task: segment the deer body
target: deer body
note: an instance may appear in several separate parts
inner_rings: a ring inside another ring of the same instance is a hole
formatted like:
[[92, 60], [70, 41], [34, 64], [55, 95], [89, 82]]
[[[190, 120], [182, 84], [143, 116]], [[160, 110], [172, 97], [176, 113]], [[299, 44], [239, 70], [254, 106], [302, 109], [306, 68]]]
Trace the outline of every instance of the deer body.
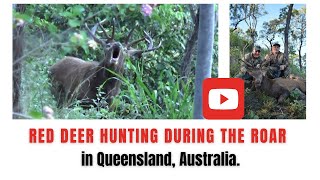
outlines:
[[[118, 70], [111, 67], [103, 67], [100, 63], [95, 61], [91, 62], [87, 62], [81, 59], [73, 57], [65, 57], [49, 69], [52, 80], [53, 85], [52, 92], [58, 101], [58, 104], [60, 107], [66, 102], [73, 99], [82, 100], [84, 104], [90, 104], [93, 102], [90, 100], [97, 98], [98, 90], [99, 86], [104, 85], [101, 90], [106, 95], [108, 100], [108, 104], [111, 103], [112, 97], [116, 96], [120, 91], [121, 82], [114, 77], [115, 76], [106, 70], [108, 69], [112, 71]], [[119, 68], [117, 73], [122, 74], [123, 68]]]
[[254, 80], [254, 84], [257, 89], [260, 89], [268, 95], [273, 97], [276, 98], [279, 103], [282, 103], [290, 94], [294, 89], [298, 89], [305, 94], [306, 94], [306, 86], [305, 82], [300, 79], [291, 79], [281, 78], [269, 79], [263, 71], [259, 70], [249, 73], [253, 76]]
[[[99, 90], [106, 99], [108, 107], [112, 106], [112, 99], [119, 94], [120, 90], [121, 82], [117, 76], [122, 75], [124, 70], [124, 61], [125, 55], [136, 57], [141, 57], [143, 53], [152, 51], [160, 47], [161, 43], [160, 42], [159, 46], [154, 48], [152, 44], [152, 38], [145, 32], [146, 37], [143, 38], [130, 43], [128, 41], [133, 30], [133, 28], [129, 34], [125, 43], [124, 46], [120, 43], [114, 41], [114, 24], [112, 34], [110, 38], [100, 23], [98, 23], [93, 28], [93, 33], [86, 24], [86, 27], [94, 41], [103, 46], [104, 53], [104, 57], [102, 60], [89, 62], [75, 57], [66, 57], [55, 64], [49, 69], [49, 75], [52, 81], [52, 93], [55, 97], [58, 103], [58, 106], [61, 107], [65, 105], [69, 105], [72, 101], [76, 99], [81, 101], [81, 105], [85, 107], [91, 107], [87, 105], [96, 105], [94, 101], [97, 97]], [[147, 39], [150, 44], [147, 50], [136, 50], [131, 48], [132, 45], [144, 40]], [[99, 25], [107, 39], [99, 39], [94, 34], [98, 25]]]

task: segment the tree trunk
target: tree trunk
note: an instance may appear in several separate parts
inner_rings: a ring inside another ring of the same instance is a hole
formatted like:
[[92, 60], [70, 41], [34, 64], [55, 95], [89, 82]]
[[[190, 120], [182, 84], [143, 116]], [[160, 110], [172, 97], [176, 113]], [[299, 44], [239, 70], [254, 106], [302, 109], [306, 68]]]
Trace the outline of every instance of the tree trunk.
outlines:
[[[13, 119], [16, 119], [20, 117], [14, 114], [20, 114], [21, 114], [22, 110], [22, 108], [20, 102], [20, 96], [21, 76], [21, 67], [22, 63], [20, 58], [23, 56], [23, 46], [24, 48], [23, 35], [24, 24], [23, 20], [19, 19], [14, 19], [13, 30], [13, 109], [14, 115], [13, 113]], [[15, 6], [17, 12], [24, 12], [25, 10], [25, 5], [21, 4]]]
[[[253, 49], [254, 48], [255, 40], [255, 36], [254, 32], [250, 32], [252, 33], [250, 35], [252, 42], [250, 49]], [[251, 29], [251, 31], [252, 31], [252, 30]]]
[[273, 34], [273, 37], [272, 38], [268, 38], [268, 37], [265, 39], [269, 42], [269, 46], [267, 47], [270, 52], [272, 48], [272, 43], [275, 38]]
[[284, 35], [285, 40], [284, 47], [284, 54], [287, 59], [289, 59], [288, 45], [289, 41], [288, 38], [289, 40], [289, 36], [290, 22], [292, 13], [293, 5], [294, 4], [290, 4], [288, 10], [286, 21], [286, 25]]
[[199, 26], [198, 38], [197, 55], [196, 67], [195, 74], [196, 72], [195, 80], [195, 84], [194, 107], [194, 114], [193, 112], [194, 119], [203, 119], [202, 92], [202, 84], [204, 79], [211, 77], [212, 61], [213, 50], [214, 36], [214, 4], [205, 4], [201, 5], [200, 4]]
[[303, 30], [301, 30], [300, 41], [299, 48], [298, 52], [299, 50], [299, 63], [300, 71], [302, 71], [302, 57], [301, 53], [303, 44]]
[[[180, 71], [180, 73], [184, 83], [186, 83], [189, 78], [189, 76], [191, 72], [191, 63], [193, 56], [194, 49], [197, 42], [197, 38], [199, 26], [199, 10], [196, 11], [198, 12], [194, 15], [193, 20], [194, 18], [194, 28], [192, 33], [186, 44], [186, 47], [184, 55], [182, 59], [182, 63]], [[190, 11], [193, 11], [191, 8]]]
[[272, 41], [268, 41], [269, 43], [268, 50], [271, 51], [272, 47]]
[[302, 71], [302, 57], [301, 52], [302, 48], [302, 44], [301, 43], [298, 51], [299, 55], [299, 63], [300, 71]]

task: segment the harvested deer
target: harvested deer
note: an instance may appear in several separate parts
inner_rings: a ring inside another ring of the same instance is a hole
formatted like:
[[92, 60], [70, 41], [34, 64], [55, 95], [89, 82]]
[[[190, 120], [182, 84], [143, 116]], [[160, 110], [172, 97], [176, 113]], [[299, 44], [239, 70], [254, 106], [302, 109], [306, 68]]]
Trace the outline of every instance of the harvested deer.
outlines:
[[[119, 94], [120, 90], [121, 82], [117, 77], [117, 75], [122, 75], [124, 70], [124, 61], [126, 56], [137, 58], [141, 57], [143, 53], [153, 51], [157, 49], [161, 46], [161, 42], [157, 47], [153, 47], [153, 41], [150, 35], [144, 31], [145, 37], [135, 41], [129, 42], [130, 37], [134, 29], [131, 30], [126, 39], [123, 45], [121, 43], [114, 40], [114, 35], [115, 29], [113, 20], [112, 34], [111, 37], [107, 34], [102, 25], [103, 21], [98, 23], [90, 30], [86, 23], [85, 26], [93, 40], [102, 46], [104, 51], [104, 58], [98, 61], [88, 62], [75, 57], [66, 57], [55, 64], [49, 69], [49, 75], [52, 81], [52, 92], [56, 99], [59, 107], [68, 105], [75, 99], [80, 100], [82, 107], [88, 107], [91, 105], [96, 105], [94, 100], [97, 99], [97, 95], [100, 91], [105, 98], [109, 108], [112, 104], [112, 99]], [[145, 50], [137, 50], [132, 48], [132, 46], [144, 40], [148, 42], [148, 48]], [[98, 26], [101, 28], [103, 33], [106, 37], [106, 39], [101, 39], [94, 35]]]
[[268, 95], [273, 97], [276, 98], [279, 103], [282, 103], [290, 94], [294, 89], [298, 89], [305, 94], [306, 94], [306, 82], [298, 78], [294, 79], [278, 78], [273, 79], [269, 79], [266, 75], [267, 70], [262, 70], [258, 69], [260, 70], [253, 70], [248, 73], [252, 76], [253, 76], [254, 80], [254, 84], [257, 89], [261, 89], [263, 91]]

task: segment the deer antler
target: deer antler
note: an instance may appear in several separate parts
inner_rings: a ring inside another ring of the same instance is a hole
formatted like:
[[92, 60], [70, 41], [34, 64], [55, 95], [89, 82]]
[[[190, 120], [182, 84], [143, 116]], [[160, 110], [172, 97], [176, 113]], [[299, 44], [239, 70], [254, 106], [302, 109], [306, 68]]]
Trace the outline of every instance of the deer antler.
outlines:
[[[134, 41], [130, 43], [127, 42], [129, 39], [131, 35], [133, 30], [131, 30], [126, 40], [127, 43], [126, 48], [128, 52], [129, 56], [132, 56], [140, 58], [142, 57], [142, 54], [148, 52], [153, 51], [161, 47], [162, 41], [160, 41], [159, 45], [157, 47], [153, 47], [153, 40], [151, 36], [145, 31], [144, 30], [145, 37]], [[144, 40], [148, 42], [148, 48], [145, 50], [140, 50], [130, 49], [131, 46], [140, 42]]]
[[253, 68], [255, 67], [250, 63], [242, 59], [238, 59], [243, 62], [247, 65]]
[[101, 28], [103, 32], [107, 39], [107, 41], [108, 43], [113, 42], [114, 42], [115, 27], [115, 18], [113, 18], [112, 25], [112, 36], [110, 37], [107, 33], [103, 27], [101, 22], [98, 23], [100, 28]]
[[135, 28], [136, 27], [133, 27], [128, 34], [128, 36], [126, 38], [124, 44], [125, 42], [126, 48], [129, 42], [129, 40]]
[[115, 28], [115, 18], [113, 18], [112, 27], [113, 27], [112, 30], [112, 37], [111, 35], [112, 40], [114, 40]]
[[146, 39], [144, 38], [140, 38], [142, 39], [139, 39], [127, 44], [126, 47], [126, 49], [130, 49], [131, 47], [132, 46]]
[[144, 32], [144, 33], [146, 37], [147, 42], [149, 43], [148, 48], [147, 50], [143, 50], [143, 54], [145, 52], [153, 51], [161, 47], [162, 41], [160, 41], [159, 45], [157, 47], [153, 47], [153, 40], [149, 34], [145, 31]]
[[[153, 51], [161, 47], [162, 42], [161, 40], [159, 44], [157, 47], [153, 47], [154, 43], [152, 37], [145, 31], [143, 31], [145, 36], [143, 38], [129, 42], [131, 36], [135, 28], [132, 28], [129, 33], [125, 40], [124, 45], [124, 49], [128, 52], [126, 53], [130, 56], [141, 58], [143, 53]], [[112, 27], [112, 33], [111, 38], [108, 34], [103, 27], [103, 23], [105, 23], [107, 19], [105, 19], [100, 22], [96, 23], [92, 29], [90, 30], [87, 24], [85, 24], [85, 26], [88, 31], [90, 35], [97, 43], [102, 44], [105, 48], [109, 42], [110, 43], [114, 42], [115, 30], [115, 18], [113, 18]], [[147, 49], [143, 50], [139, 50], [131, 48], [134, 45], [142, 41], [147, 41], [148, 44]], [[96, 32], [98, 25], [101, 29], [106, 39], [101, 39], [95, 36], [95, 32]]]
[[98, 24], [99, 26], [102, 30], [104, 34], [107, 38], [108, 40], [112, 38], [107, 34], [107, 33], [100, 22]]
[[100, 44], [104, 46], [105, 47], [106, 47], [106, 43], [105, 42], [94, 35], [96, 31], [98, 24], [95, 25], [92, 29], [93, 30], [90, 30], [86, 22], [85, 25], [85, 26], [90, 35], [94, 40], [95, 41]]
[[[113, 17], [112, 30], [112, 36], [110, 37], [107, 33], [103, 27], [103, 23], [104, 25], [106, 21], [106, 19], [103, 20], [95, 24], [93, 28], [91, 30], [89, 29], [87, 24], [85, 22], [85, 26], [89, 33], [92, 38], [98, 43], [104, 45], [102, 46], [106, 46], [106, 42], [109, 43], [114, 41], [115, 27], [115, 20]], [[95, 35], [95, 33], [97, 29], [98, 25], [100, 27], [103, 32], [104, 35], [107, 39], [105, 43], [105, 40], [97, 38]]]

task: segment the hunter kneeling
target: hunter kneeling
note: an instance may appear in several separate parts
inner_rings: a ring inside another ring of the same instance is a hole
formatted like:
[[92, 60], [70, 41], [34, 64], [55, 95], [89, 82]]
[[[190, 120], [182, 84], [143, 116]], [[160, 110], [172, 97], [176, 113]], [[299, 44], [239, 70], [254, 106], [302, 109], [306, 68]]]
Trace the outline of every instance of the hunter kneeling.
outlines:
[[263, 68], [266, 68], [267, 70], [267, 76], [272, 79], [281, 77], [286, 78], [288, 77], [290, 73], [289, 62], [287, 58], [285, 57], [284, 53], [280, 52], [280, 44], [276, 43], [272, 45], [272, 49], [270, 53], [265, 56], [265, 59], [263, 63], [262, 64]]
[[241, 63], [241, 66], [239, 74], [234, 77], [241, 78], [246, 82], [246, 85], [252, 86], [253, 77], [248, 73], [253, 70], [260, 68], [262, 61], [260, 54], [261, 52], [261, 47], [257, 45], [255, 45], [251, 53], [246, 54], [244, 58]]

